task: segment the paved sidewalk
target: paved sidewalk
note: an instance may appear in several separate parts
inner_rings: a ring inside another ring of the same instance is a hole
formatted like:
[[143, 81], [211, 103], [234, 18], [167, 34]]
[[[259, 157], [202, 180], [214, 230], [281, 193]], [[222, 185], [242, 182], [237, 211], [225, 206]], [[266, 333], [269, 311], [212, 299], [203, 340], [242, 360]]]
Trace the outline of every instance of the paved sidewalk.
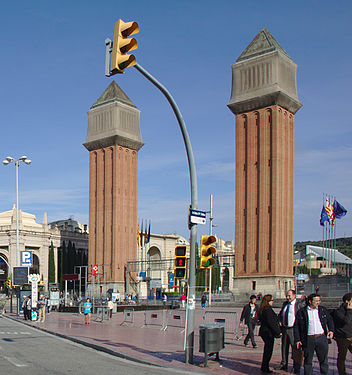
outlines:
[[[188, 365], [184, 363], [184, 334], [181, 327], [169, 327], [164, 331], [160, 326], [154, 325], [144, 326], [145, 317], [144, 312], [134, 312], [134, 323], [123, 323], [123, 313], [114, 313], [112, 319], [102, 322], [95, 321], [96, 316], [92, 315], [92, 321], [90, 325], [85, 325], [83, 315], [78, 314], [53, 312], [47, 314], [45, 323], [29, 322], [13, 314], [6, 314], [6, 316], [43, 330], [110, 353], [121, 357], [145, 363], [205, 373], [230, 375], [245, 374], [261, 374], [260, 368], [263, 349], [263, 344], [260, 337], [256, 337], [258, 347], [254, 349], [250, 346], [244, 348], [243, 339], [237, 340], [234, 334], [225, 334], [225, 347], [220, 353], [220, 363], [210, 358], [207, 369], [203, 366], [204, 354], [199, 352], [199, 325], [203, 323], [204, 310], [196, 309], [196, 316], [194, 346], [194, 365]], [[336, 367], [336, 361], [337, 349], [334, 341], [329, 347], [329, 362], [331, 374], [338, 374]], [[272, 369], [279, 365], [281, 354], [280, 340], [276, 340], [271, 365]], [[350, 356], [347, 362], [347, 373], [352, 373], [352, 361]], [[314, 364], [314, 374], [319, 374], [319, 367], [315, 357]], [[275, 374], [286, 374], [276, 369]], [[239, 309], [226, 309], [230, 311], [239, 311]]]

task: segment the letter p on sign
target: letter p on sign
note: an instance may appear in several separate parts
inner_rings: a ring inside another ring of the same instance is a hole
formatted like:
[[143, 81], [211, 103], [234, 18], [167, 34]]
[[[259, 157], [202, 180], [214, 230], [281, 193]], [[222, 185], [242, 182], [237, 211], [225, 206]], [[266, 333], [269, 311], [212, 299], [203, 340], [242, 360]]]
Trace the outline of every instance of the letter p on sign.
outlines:
[[32, 267], [32, 251], [25, 250], [27, 251], [21, 251], [21, 266], [23, 266]]

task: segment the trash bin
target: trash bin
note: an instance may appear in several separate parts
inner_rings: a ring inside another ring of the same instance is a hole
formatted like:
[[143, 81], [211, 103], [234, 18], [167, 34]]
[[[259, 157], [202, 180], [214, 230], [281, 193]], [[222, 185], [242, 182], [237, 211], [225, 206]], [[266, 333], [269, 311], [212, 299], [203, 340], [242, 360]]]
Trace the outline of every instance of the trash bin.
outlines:
[[207, 367], [208, 354], [216, 354], [216, 360], [219, 360], [219, 351], [224, 348], [224, 326], [218, 323], [207, 323], [199, 326], [199, 352], [205, 353], [205, 359], [204, 363]]

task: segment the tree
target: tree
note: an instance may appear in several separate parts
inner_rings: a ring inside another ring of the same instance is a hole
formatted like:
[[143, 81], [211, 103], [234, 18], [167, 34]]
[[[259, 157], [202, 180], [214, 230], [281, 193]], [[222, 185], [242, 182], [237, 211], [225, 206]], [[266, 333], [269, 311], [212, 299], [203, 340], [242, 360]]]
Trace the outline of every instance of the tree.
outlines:
[[55, 265], [54, 252], [54, 248], [52, 240], [49, 248], [49, 252], [48, 269], [48, 282], [51, 283], [55, 283], [55, 275], [56, 277], [55, 270]]

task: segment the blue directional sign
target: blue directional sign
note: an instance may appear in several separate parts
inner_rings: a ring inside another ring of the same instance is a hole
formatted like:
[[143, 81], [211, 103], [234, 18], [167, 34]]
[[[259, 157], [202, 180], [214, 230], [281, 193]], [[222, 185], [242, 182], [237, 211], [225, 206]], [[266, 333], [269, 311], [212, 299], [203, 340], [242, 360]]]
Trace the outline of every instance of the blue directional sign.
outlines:
[[32, 261], [33, 257], [32, 255], [32, 251], [28, 250], [24, 251], [21, 251], [21, 266], [32, 267]]
[[169, 288], [174, 288], [174, 273], [170, 273], [169, 276]]

